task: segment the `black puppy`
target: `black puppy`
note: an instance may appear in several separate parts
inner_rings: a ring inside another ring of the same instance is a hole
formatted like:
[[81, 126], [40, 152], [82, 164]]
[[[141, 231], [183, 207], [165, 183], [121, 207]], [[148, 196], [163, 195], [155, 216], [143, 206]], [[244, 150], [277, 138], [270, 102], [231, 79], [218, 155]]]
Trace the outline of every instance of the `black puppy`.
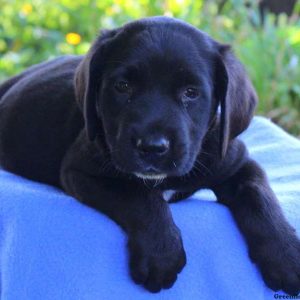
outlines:
[[211, 188], [220, 202], [228, 206], [248, 244], [250, 257], [259, 267], [267, 285], [274, 290], [283, 289], [286, 293], [295, 294], [300, 291], [300, 243], [293, 228], [288, 224], [261, 168], [249, 158], [244, 144], [235, 137], [246, 129], [252, 117], [256, 102], [256, 94], [240, 63], [234, 56], [228, 46], [222, 45], [195, 28], [178, 20], [161, 17], [154, 17], [133, 22], [114, 30], [103, 32], [96, 40], [87, 55], [83, 57], [64, 57], [32, 67], [23, 73], [8, 80], [0, 86], [0, 162], [5, 169], [32, 179], [61, 187], [68, 193], [84, 203], [101, 211], [117, 222], [127, 233], [132, 278], [152, 292], [171, 287], [186, 262], [180, 231], [174, 223], [166, 200], [177, 201], [185, 198], [201, 188]]

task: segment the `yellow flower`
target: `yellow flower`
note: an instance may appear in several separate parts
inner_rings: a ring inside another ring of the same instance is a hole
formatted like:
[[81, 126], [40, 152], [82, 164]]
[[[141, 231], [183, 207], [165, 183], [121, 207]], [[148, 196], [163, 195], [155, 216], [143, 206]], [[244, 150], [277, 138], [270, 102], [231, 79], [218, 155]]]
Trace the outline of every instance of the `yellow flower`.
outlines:
[[224, 27], [229, 29], [233, 27], [234, 23], [232, 19], [231, 21], [231, 19], [227, 17], [223, 17], [223, 19], [222, 19]]
[[77, 33], [71, 33], [73, 32], [69, 33], [66, 36], [66, 40], [68, 44], [74, 45], [78, 45], [81, 41], [81, 36]]
[[28, 3], [26, 4], [24, 4], [21, 9], [22, 13], [25, 15], [27, 15], [31, 13], [33, 9], [32, 5]]
[[295, 30], [291, 35], [289, 39], [291, 44], [294, 45], [300, 43], [300, 30]]
[[105, 14], [110, 16], [114, 15], [115, 11], [113, 7], [108, 7], [105, 12], [107, 13]]

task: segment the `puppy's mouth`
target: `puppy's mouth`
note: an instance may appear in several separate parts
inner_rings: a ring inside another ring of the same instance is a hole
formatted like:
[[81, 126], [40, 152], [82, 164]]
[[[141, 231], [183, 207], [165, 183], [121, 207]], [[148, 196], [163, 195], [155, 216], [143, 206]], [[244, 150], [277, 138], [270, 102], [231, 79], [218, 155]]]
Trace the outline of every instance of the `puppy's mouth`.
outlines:
[[190, 160], [190, 156], [185, 152], [180, 155], [182, 153], [177, 153], [176, 156], [168, 157], [163, 160], [158, 157], [157, 160], [143, 159], [134, 153], [129, 155], [127, 151], [121, 152], [113, 151], [112, 149], [111, 154], [112, 162], [115, 168], [122, 173], [126, 174], [130, 174], [139, 179], [144, 180], [161, 182], [166, 179], [172, 177], [179, 177], [183, 176], [189, 172], [193, 166], [192, 162], [193, 160], [193, 156]]
[[139, 178], [146, 180], [162, 180], [166, 178], [168, 176], [165, 174], [149, 173], [141, 173], [137, 172], [133, 174]]

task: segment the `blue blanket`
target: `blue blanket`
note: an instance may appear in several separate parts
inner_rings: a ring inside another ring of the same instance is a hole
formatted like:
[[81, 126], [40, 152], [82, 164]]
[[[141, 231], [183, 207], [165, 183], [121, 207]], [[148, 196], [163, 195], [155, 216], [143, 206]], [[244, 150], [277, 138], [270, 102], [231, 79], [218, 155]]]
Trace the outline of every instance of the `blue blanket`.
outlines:
[[[86, 299], [90, 300], [131, 299], [219, 299], [246, 299], [274, 299], [274, 292], [266, 287], [257, 268], [248, 258], [246, 245], [228, 209], [213, 201], [214, 197], [209, 191], [200, 191], [186, 201], [171, 205], [174, 219], [181, 229], [187, 254], [188, 262], [172, 289], [163, 291], [158, 294], [152, 294], [132, 282], [128, 273], [126, 243], [126, 237], [119, 227], [105, 216], [79, 203], [59, 190], [49, 186], [33, 182], [0, 170], [0, 193], [1, 299], [6, 300], [48, 300], [62, 299], [67, 300]], [[300, 142], [285, 133], [266, 119], [256, 117], [247, 131], [241, 137], [247, 144], [251, 154], [266, 170], [272, 185], [291, 224], [300, 232]]]

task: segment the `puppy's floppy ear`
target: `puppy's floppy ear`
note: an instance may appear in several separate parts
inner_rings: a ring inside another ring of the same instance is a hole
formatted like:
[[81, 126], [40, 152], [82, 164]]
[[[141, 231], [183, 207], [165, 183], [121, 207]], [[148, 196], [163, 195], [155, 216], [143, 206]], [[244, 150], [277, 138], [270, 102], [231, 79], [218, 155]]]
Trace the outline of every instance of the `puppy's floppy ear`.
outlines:
[[229, 142], [246, 129], [251, 121], [257, 101], [257, 95], [242, 65], [237, 59], [231, 51], [229, 45], [219, 45], [219, 53], [217, 57], [215, 69], [215, 96], [221, 108], [220, 121], [220, 151], [221, 157], [225, 156]]
[[100, 35], [94, 43], [87, 54], [83, 59], [77, 68], [74, 79], [76, 100], [83, 112], [87, 134], [90, 140], [94, 140], [101, 127], [100, 121], [98, 118], [96, 107], [96, 103], [98, 96], [99, 86], [101, 83], [101, 73], [102, 73], [105, 56], [105, 50], [110, 42], [117, 33], [117, 30], [105, 30], [100, 32]]

